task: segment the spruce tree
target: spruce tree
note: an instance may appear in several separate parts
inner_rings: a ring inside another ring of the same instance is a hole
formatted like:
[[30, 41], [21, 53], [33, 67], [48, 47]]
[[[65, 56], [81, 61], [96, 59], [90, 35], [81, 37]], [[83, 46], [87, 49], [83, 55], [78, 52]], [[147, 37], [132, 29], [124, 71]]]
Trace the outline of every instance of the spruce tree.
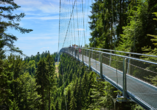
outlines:
[[133, 1], [130, 4], [130, 8], [127, 13], [128, 14], [127, 19], [128, 23], [126, 27], [125, 25], [123, 28], [123, 34], [121, 34], [121, 42], [120, 42], [118, 47], [117, 48], [118, 50], [129, 51], [134, 52], [143, 53], [142, 48], [146, 46], [153, 48], [151, 49], [155, 48], [155, 47], [151, 41], [151, 38], [146, 35], [149, 34], [157, 34], [157, 33], [155, 29], [156, 28], [155, 21], [153, 21], [153, 19], [154, 15], [152, 15], [153, 11], [157, 8], [156, 6], [157, 2], [153, 0], [144, 1], [142, 0], [137, 0], [137, 2]]
[[54, 94], [55, 88], [56, 90], [56, 85], [55, 72], [55, 67], [54, 63], [55, 65], [54, 60], [50, 54], [48, 54], [46, 59], [47, 63], [48, 71], [48, 77], [47, 75], [48, 79], [48, 86], [47, 84], [48, 88], [47, 87], [48, 91], [49, 97], [48, 95], [49, 99], [48, 97], [49, 103], [49, 110], [51, 109], [51, 100], [52, 102], [51, 97], [52, 97], [51, 94]]
[[[18, 40], [17, 39], [17, 37], [11, 34], [5, 33], [5, 31], [9, 28], [14, 28], [16, 30], [20, 31], [22, 33], [28, 33], [32, 31], [32, 29], [26, 29], [19, 26], [19, 23], [14, 22], [17, 21], [19, 22], [25, 15], [24, 13], [20, 13], [18, 16], [17, 14], [13, 15], [13, 11], [21, 7], [17, 5], [14, 1], [15, 0], [1, 0], [0, 3], [1, 4], [3, 4], [0, 7], [0, 27], [3, 27], [1, 28], [0, 29], [0, 41], [3, 41], [4, 46], [7, 46], [8, 47], [10, 51], [14, 51], [22, 53], [23, 52], [13, 45], [14, 41]], [[6, 20], [3, 20], [4, 19]]]
[[[12, 81], [10, 80], [12, 80], [11, 76], [13, 76], [12, 73], [13, 75], [12, 71], [8, 70], [10, 67], [8, 66], [11, 66], [11, 63], [4, 63], [5, 54], [4, 47], [7, 47], [9, 50], [10, 51], [18, 52], [22, 54], [22, 51], [18, 48], [14, 46], [14, 41], [18, 40], [17, 39], [17, 37], [11, 34], [6, 33], [6, 30], [9, 28], [14, 28], [16, 30], [20, 31], [22, 33], [28, 33], [32, 31], [31, 29], [25, 29], [19, 26], [19, 23], [16, 23], [16, 21], [20, 22], [20, 19], [24, 17], [24, 13], [22, 13], [18, 15], [17, 14], [13, 15], [13, 11], [19, 8], [21, 8], [12, 0], [0, 0], [0, 5], [1, 3], [0, 10], [0, 76], [1, 82], [0, 89], [1, 87], [0, 94], [0, 99], [4, 99], [2, 100], [0, 100], [0, 105], [4, 105], [4, 104], [10, 107], [17, 104], [16, 100], [10, 100], [9, 97], [12, 97], [11, 92], [9, 87]], [[11, 109], [13, 108], [8, 108]]]
[[40, 109], [45, 110], [46, 106], [46, 94], [45, 93], [47, 87], [48, 87], [47, 83], [48, 85], [48, 70], [47, 61], [46, 63], [45, 59], [41, 59], [38, 64], [38, 68], [37, 69], [35, 78], [36, 78], [37, 85], [38, 85], [41, 87], [37, 89], [39, 95], [41, 95], [42, 102], [42, 106], [41, 104]]
[[36, 109], [41, 102], [40, 97], [37, 93], [36, 89], [40, 87], [38, 86], [37, 85], [35, 81], [35, 77], [34, 79], [29, 73], [25, 73], [21, 75], [16, 79], [16, 81], [18, 85], [18, 89], [19, 93], [18, 97], [19, 101], [18, 104], [19, 102], [19, 109], [22, 110], [26, 110], [30, 109], [31, 110]]
[[59, 103], [57, 99], [55, 106], [55, 110], [60, 110], [59, 107]]

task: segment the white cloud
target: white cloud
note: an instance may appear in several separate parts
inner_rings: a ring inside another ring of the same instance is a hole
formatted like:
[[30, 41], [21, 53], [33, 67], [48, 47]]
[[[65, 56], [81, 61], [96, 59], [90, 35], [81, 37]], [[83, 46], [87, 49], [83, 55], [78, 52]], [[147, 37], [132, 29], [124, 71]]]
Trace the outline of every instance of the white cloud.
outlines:
[[43, 40], [52, 39], [52, 37], [27, 37], [21, 38], [20, 36], [19, 40]]
[[42, 5], [42, 1], [41, 3], [39, 0], [14, 0], [16, 4], [17, 3], [19, 5], [33, 5], [36, 6], [34, 5], [38, 6], [36, 5]]
[[43, 41], [38, 44], [42, 45], [53, 45], [58, 43], [58, 40], [52, 40], [50, 41]]
[[[67, 5], [73, 5], [75, 0], [72, 1], [62, 0], [61, 3]], [[76, 0], [75, 5], [78, 4], [76, 5], [82, 4], [82, 0]], [[85, 2], [87, 1], [83, 0], [83, 4], [87, 3]]]
[[[22, 19], [29, 19], [34, 20], [32, 19], [43, 20], [56, 20], [60, 18], [58, 17], [60, 16], [50, 16], [42, 17], [37, 16], [33, 17], [26, 17]], [[60, 19], [71, 19], [68, 17], [62, 17]]]
[[42, 0], [15, 0], [15, 4], [16, 3], [21, 6], [23, 6], [19, 9], [22, 11], [27, 12], [36, 11], [40, 11], [44, 13], [58, 13], [59, 11], [59, 5], [58, 7], [59, 3], [55, 4], [57, 3], [53, 1], [50, 2]]
[[79, 28], [80, 29], [75, 29], [78, 31], [85, 31], [85, 29]]
[[32, 19], [45, 20], [55, 20], [60, 18], [56, 16], [52, 17], [48, 17], [50, 16], [46, 17], [26, 17], [22, 19]]
[[42, 51], [47, 50], [51, 49], [49, 48], [51, 47], [42, 47], [41, 49]]
[[[49, 34], [45, 33], [47, 34], [43, 33], [39, 34], [41, 33], [37, 34], [33, 34], [31, 36], [33, 37], [28, 36], [30, 37], [19, 37], [19, 39], [17, 39], [22, 41], [23, 40], [51, 40], [49, 39], [54, 40], [58, 40], [58, 37], [52, 37], [55, 36], [51, 33], [47, 33]], [[39, 37], [34, 37], [34, 36], [38, 36]]]

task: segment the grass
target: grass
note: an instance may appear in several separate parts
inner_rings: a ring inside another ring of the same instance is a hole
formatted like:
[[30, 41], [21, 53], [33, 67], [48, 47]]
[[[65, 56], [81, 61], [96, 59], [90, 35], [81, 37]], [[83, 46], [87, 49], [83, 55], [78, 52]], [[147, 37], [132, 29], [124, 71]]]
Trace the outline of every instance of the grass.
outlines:
[[55, 72], [57, 76], [58, 78], [59, 76], [59, 69], [58, 71], [59, 63], [61, 62], [56, 62], [55, 65]]

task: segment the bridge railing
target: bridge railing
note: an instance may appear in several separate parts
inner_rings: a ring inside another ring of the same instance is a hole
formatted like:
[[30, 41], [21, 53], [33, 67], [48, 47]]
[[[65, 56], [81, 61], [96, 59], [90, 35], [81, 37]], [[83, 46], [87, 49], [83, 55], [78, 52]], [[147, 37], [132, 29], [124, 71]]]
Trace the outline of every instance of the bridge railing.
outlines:
[[[157, 62], [157, 56], [154, 55], [144, 54], [132, 52], [121, 51], [117, 50], [107, 49], [98, 48], [90, 47], [91, 48], [87, 48], [89, 49], [101, 51], [108, 52], [115, 54], [118, 54], [126, 56], [134, 57], [141, 58], [139, 57], [144, 58], [149, 58], [147, 57], [151, 58], [155, 58]], [[87, 49], [86, 47], [85, 49]]]
[[[80, 48], [74, 49], [76, 48], [66, 48], [66, 51], [70, 53], [78, 58], [82, 61], [87, 63], [89, 66], [93, 66], [96, 70], [101, 71], [100, 68], [100, 62], [107, 67], [111, 68], [111, 69], [115, 74], [110, 76], [112, 77], [115, 77], [116, 79], [117, 84], [121, 85], [124, 83], [120, 80], [122, 80], [122, 76], [116, 74], [118, 73], [124, 73], [124, 66], [126, 66], [126, 74], [135, 77], [133, 78], [137, 78], [152, 85], [157, 86], [157, 63], [149, 61], [143, 60], [140, 59], [127, 56], [115, 54], [108, 52], [104, 52], [96, 50], [90, 49]], [[104, 67], [103, 69], [104, 65], [101, 69], [104, 74], [106, 73]], [[125, 65], [124, 63], [124, 59], [126, 59]], [[143, 53], [142, 55], [144, 55]]]
[[141, 98], [139, 99], [142, 100], [150, 105], [156, 105], [156, 101], [152, 102], [151, 103], [151, 99], [153, 99], [153, 97], [156, 97], [157, 85], [157, 63], [155, 62], [145, 60], [128, 56], [124, 55], [115, 54], [110, 52], [106, 52], [92, 49], [78, 48], [77, 49], [71, 48], [64, 48], [64, 52], [65, 52], [75, 57], [84, 63], [88, 66], [95, 70], [99, 73], [102, 78], [104, 78], [104, 77], [109, 80], [115, 85], [123, 90], [123, 95], [126, 99], [128, 91], [129, 92], [134, 95]]

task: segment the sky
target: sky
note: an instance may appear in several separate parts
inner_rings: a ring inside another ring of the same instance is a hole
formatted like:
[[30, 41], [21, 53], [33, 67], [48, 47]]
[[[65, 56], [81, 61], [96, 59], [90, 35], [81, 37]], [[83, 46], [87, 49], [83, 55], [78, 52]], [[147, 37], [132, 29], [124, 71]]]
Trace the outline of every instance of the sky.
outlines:
[[[36, 55], [38, 51], [39, 52], [41, 53], [44, 51], [49, 50], [51, 54], [58, 51], [58, 38], [59, 40], [59, 48], [62, 48], [63, 44], [63, 41], [65, 40], [69, 43], [65, 46], [67, 46], [70, 44], [77, 44], [81, 45], [80, 42], [82, 42], [82, 45], [85, 44], [83, 40], [84, 35], [86, 35], [86, 41], [87, 45], [89, 40], [88, 40], [90, 36], [89, 33], [90, 33], [88, 28], [87, 30], [88, 24], [88, 16], [90, 12], [89, 8], [90, 2], [89, 4], [89, 0], [84, 0], [83, 4], [81, 1], [83, 0], [76, 0], [77, 2], [74, 9], [71, 21], [70, 21], [70, 17], [72, 11], [72, 7], [74, 3], [74, 0], [61, 0], [62, 8], [61, 6], [60, 27], [60, 35], [59, 32], [59, 0], [15, 0], [13, 1], [22, 7], [13, 12], [17, 14], [21, 13], [25, 13], [25, 17], [21, 19], [20, 23], [20, 27], [26, 28], [29, 29], [33, 29], [33, 31], [29, 33], [23, 34], [20, 33], [20, 32], [13, 29], [8, 29], [7, 32], [8, 33], [15, 35], [18, 39], [14, 44], [15, 46], [20, 48], [26, 56]], [[84, 13], [82, 12], [82, 8], [81, 6], [85, 7], [84, 8]], [[69, 28], [68, 29], [69, 20], [70, 24]], [[82, 38], [82, 41], [77, 41]], [[83, 18], [84, 20], [84, 27], [83, 24]], [[74, 36], [76, 37], [78, 38], [74, 38]]]

